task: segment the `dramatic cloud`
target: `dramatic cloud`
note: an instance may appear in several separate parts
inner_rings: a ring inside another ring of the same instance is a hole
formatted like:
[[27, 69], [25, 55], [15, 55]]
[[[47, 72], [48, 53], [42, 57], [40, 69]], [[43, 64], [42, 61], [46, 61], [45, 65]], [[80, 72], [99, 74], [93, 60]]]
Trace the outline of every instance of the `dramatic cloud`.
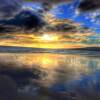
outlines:
[[[55, 16], [54, 18], [49, 16], [50, 11], [49, 11], [50, 9], [55, 10], [53, 9], [52, 9], [52, 5], [54, 5], [60, 3], [66, 2], [70, 2], [73, 0], [58, 0], [60, 1], [55, 0], [52, 2], [48, 0], [49, 1], [45, 0], [29, 0], [31, 1], [33, 2], [33, 6], [34, 4], [34, 2], [38, 2], [42, 3], [41, 9], [43, 10], [42, 8], [44, 8], [44, 10], [39, 12], [34, 10], [27, 9], [23, 9], [23, 7], [24, 6], [24, 7], [28, 8], [22, 3], [22, 2], [21, 0], [17, 1], [18, 0], [13, 0], [11, 3], [10, 0], [1, 0], [0, 3], [1, 7], [0, 5], [0, 33], [18, 32], [20, 31], [21, 32], [27, 32], [25, 33], [30, 32], [28, 33], [40, 30], [45, 31], [45, 30], [42, 29], [46, 29], [46, 31], [56, 31], [69, 32], [69, 31], [71, 32], [75, 32], [79, 31], [78, 32], [82, 30], [85, 30], [84, 26], [82, 29], [82, 27], [80, 28], [81, 25], [78, 25], [76, 22], [76, 26], [73, 22], [66, 22], [65, 20], [65, 22], [61, 20], [61, 22], [59, 18], [54, 15]], [[79, 8], [80, 9], [84, 9], [82, 10], [86, 9], [82, 6], [81, 5], [85, 2], [86, 2], [85, 0], [84, 1], [80, 3]], [[64, 7], [62, 10], [58, 10], [58, 13], [63, 13], [63, 12]], [[74, 3], [72, 3], [72, 7], [71, 4], [70, 7], [71, 7], [74, 9], [73, 4]], [[30, 5], [28, 6], [32, 9], [33, 9]], [[57, 25], [53, 26], [52, 23]], [[88, 7], [85, 8], [88, 10]], [[57, 23], [62, 23], [60, 24], [56, 24]], [[58, 18], [58, 22], [56, 19]], [[87, 1], [91, 2], [89, 0]], [[58, 9], [60, 9], [59, 6]], [[62, 15], [65, 16], [65, 15], [66, 14]], [[88, 4], [87, 2], [87, 4], [86, 7]], [[49, 22], [52, 21], [54, 22]], [[27, 1], [29, 1], [27, 0], [25, 0]], [[22, 4], [24, 5], [22, 6]], [[17, 16], [16, 14], [17, 12]], [[52, 13], [51, 15], [53, 15]]]
[[20, 30], [20, 32], [29, 31], [35, 31], [41, 28], [42, 28], [43, 25], [45, 25], [45, 23], [42, 19], [42, 18], [37, 15], [33, 12], [29, 11], [22, 11], [22, 12], [18, 14], [13, 18], [6, 20], [2, 20], [0, 24], [0, 32], [3, 33], [15, 32], [19, 32]]
[[17, 13], [21, 10], [22, 0], [0, 0], [0, 19], [3, 19], [13, 17], [15, 14], [16, 16], [16, 12]]

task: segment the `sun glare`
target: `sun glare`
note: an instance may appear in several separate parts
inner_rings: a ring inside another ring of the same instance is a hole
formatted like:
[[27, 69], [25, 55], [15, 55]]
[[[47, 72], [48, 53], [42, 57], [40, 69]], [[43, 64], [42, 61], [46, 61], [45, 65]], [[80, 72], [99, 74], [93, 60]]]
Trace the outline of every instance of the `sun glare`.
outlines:
[[43, 34], [40, 39], [43, 41], [57, 41], [58, 40], [58, 36], [50, 34]]

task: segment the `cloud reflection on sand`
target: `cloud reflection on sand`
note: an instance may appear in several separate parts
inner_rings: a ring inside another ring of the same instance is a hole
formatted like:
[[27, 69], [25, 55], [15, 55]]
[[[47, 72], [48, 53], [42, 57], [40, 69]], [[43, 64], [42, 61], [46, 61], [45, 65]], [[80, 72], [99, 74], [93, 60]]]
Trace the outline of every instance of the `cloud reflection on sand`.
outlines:
[[[99, 91], [100, 91], [98, 87], [99, 87], [100, 65], [100, 57], [87, 56], [83, 55], [79, 55], [57, 54], [41, 53], [19, 54], [15, 53], [11, 54], [7, 53], [3, 54], [4, 53], [0, 54], [0, 75], [5, 75], [14, 79], [17, 85], [18, 92], [21, 93], [29, 95], [38, 97], [39, 100], [42, 100], [41, 97], [44, 98], [55, 98], [52, 100], [58, 100], [58, 98], [60, 98], [59, 100], [64, 100], [69, 99], [67, 100], [72, 100], [73, 96], [75, 96], [76, 100], [84, 100], [83, 97], [86, 100], [89, 100], [89, 98], [94, 98], [90, 100], [94, 100], [95, 97], [99, 100]], [[97, 94], [97, 98], [96, 96]]]

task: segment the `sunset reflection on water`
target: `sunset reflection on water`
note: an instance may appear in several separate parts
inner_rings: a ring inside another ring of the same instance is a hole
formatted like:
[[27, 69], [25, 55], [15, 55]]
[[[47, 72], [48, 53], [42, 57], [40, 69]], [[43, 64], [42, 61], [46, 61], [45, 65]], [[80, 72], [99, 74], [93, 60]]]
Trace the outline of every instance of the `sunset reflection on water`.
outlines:
[[3, 61], [4, 63], [5, 64], [10, 65], [10, 64], [17, 68], [21, 68], [25, 69], [26, 68], [30, 69], [35, 68], [40, 70], [46, 73], [46, 76], [42, 77], [41, 76], [41, 80], [38, 80], [43, 82], [43, 86], [44, 85], [48, 86], [53, 84], [57, 82], [57, 80], [63, 79], [63, 81], [67, 81], [76, 80], [81, 78], [81, 76], [86, 75], [92, 74], [94, 72], [99, 69], [100, 69], [100, 61], [99, 63], [100, 58], [91, 57], [78, 55], [71, 55], [55, 54], [39, 53], [34, 54], [34, 53], [32, 54], [0, 54], [0, 63], [1, 65]]
[[[69, 97], [70, 93], [70, 92], [75, 94], [76, 97], [74, 98], [79, 98], [76, 100], [84, 100], [83, 97], [87, 97], [86, 98], [85, 100], [89, 100], [89, 95], [95, 98], [98, 92], [99, 95], [100, 89], [98, 88], [99, 86], [100, 66], [100, 57], [93, 56], [87, 55], [80, 55], [62, 54], [42, 53], [32, 53], [28, 54], [20, 53], [22, 54], [14, 53], [7, 53], [3, 54], [4, 53], [0, 54], [0, 73], [11, 77], [15, 80], [17, 85], [22, 87], [18, 87], [19, 92], [24, 93], [32, 94], [32, 95], [37, 93], [37, 97], [43, 97], [44, 99], [44, 96], [48, 97], [48, 98], [53, 96], [56, 98], [57, 98], [57, 94], [59, 99], [60, 96], [62, 98], [71, 98], [73, 97]], [[67, 100], [65, 99], [60, 99], [61, 100]], [[53, 100], [59, 100], [57, 99], [55, 99]], [[96, 99], [92, 99], [90, 100], [94, 100]], [[78, 95], [79, 97], [76, 96]], [[45, 99], [48, 100], [50, 99]], [[67, 99], [70, 100], [72, 99]]]

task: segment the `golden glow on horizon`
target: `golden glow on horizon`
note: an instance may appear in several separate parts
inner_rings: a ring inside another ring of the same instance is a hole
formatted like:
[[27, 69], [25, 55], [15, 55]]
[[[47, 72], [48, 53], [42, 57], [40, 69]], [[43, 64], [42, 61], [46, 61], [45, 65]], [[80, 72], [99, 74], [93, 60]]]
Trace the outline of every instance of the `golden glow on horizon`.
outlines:
[[[13, 34], [1, 35], [0, 42], [0, 46], [12, 46], [25, 47], [40, 48], [56, 49], [68, 49], [77, 48], [81, 48], [89, 46], [88, 44], [82, 43], [82, 41], [88, 41], [88, 38], [87, 37], [91, 35], [91, 33], [89, 34], [78, 34], [80, 33], [73, 34], [69, 34], [65, 33], [63, 34], [60, 32], [46, 32], [43, 34], [36, 33], [32, 34], [18, 34], [20, 33]], [[39, 35], [36, 35], [37, 34]]]

